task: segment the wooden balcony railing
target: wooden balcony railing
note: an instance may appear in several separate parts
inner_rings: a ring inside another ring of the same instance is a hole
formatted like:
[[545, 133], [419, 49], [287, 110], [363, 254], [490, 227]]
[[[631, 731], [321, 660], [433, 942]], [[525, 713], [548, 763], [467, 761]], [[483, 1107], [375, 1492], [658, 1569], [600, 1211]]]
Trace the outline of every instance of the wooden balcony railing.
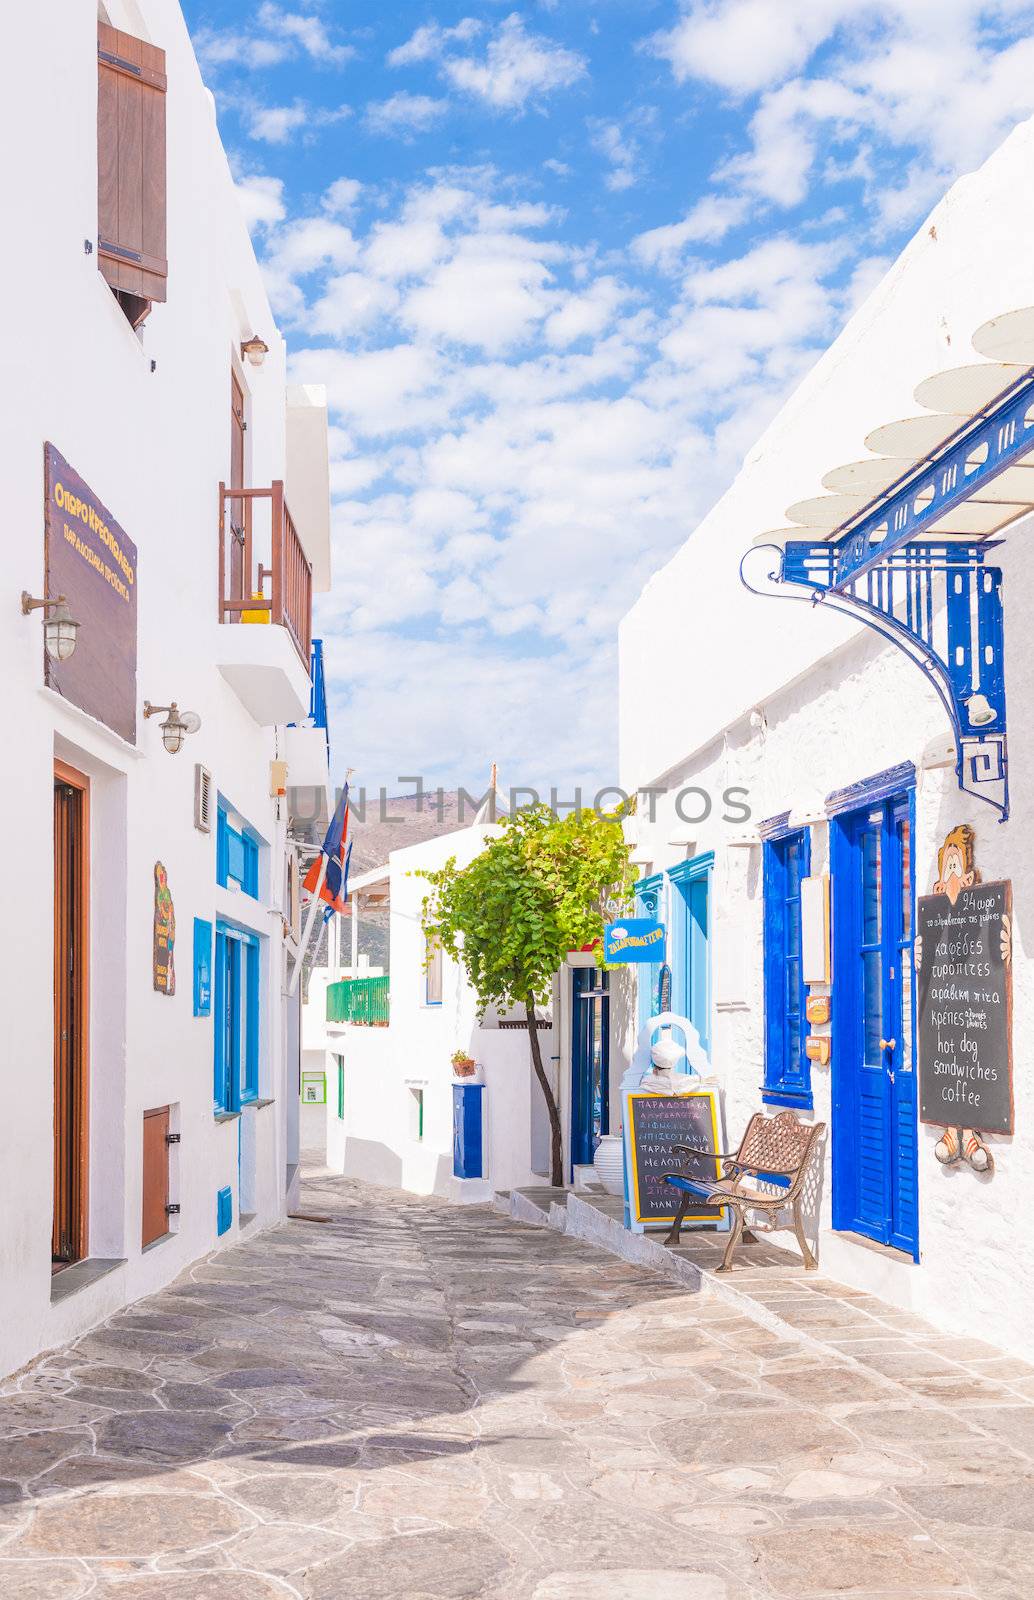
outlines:
[[[224, 622], [270, 622], [286, 628], [307, 671], [311, 663], [312, 571], [285, 501], [283, 481], [277, 480], [267, 489], [239, 489], [220, 484], [219, 519], [219, 621]], [[255, 518], [256, 501], [270, 501], [268, 527], [264, 517]]]

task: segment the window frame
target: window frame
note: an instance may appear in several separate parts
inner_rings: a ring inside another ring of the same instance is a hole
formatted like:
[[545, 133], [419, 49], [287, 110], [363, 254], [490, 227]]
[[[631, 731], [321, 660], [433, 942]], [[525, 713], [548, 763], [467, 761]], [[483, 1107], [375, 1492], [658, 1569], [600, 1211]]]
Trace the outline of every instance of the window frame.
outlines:
[[216, 874], [218, 886], [229, 889], [231, 883], [254, 900], [259, 898], [259, 839], [244, 823], [239, 829], [230, 822], [229, 807], [220, 799], [217, 808]]
[[[444, 993], [444, 952], [435, 930], [429, 930], [425, 936], [424, 1005], [430, 1007], [437, 1007], [443, 1005]], [[437, 995], [432, 995], [432, 987], [437, 988]], [[432, 983], [432, 975], [436, 975], [436, 982]]]
[[[669, 869], [667, 875], [673, 891], [671, 897], [671, 958], [674, 1013], [687, 1017], [695, 1027], [703, 1049], [710, 1059], [712, 1034], [711, 1022], [713, 951], [713, 884], [714, 852], [710, 851], [690, 858]], [[703, 895], [705, 922], [701, 943], [693, 940], [693, 898]], [[693, 953], [695, 948], [699, 949], [704, 969], [699, 974], [694, 971]], [[696, 997], [700, 999], [699, 1014], [695, 1016]]]
[[[800, 883], [811, 874], [811, 841], [809, 828], [792, 829], [785, 827], [765, 837], [763, 847], [764, 1081], [762, 1087], [762, 1103], [811, 1111], [813, 1107], [811, 1064], [805, 1052], [809, 1030], [806, 1015], [807, 986], [803, 973]], [[787, 1032], [786, 971], [789, 925], [796, 904], [799, 973], [798, 986], [798, 1019], [796, 1059], [792, 1061]], [[788, 851], [795, 842], [800, 850], [797, 894], [788, 894]]]
[[[215, 930], [213, 1093], [214, 1114], [218, 1117], [237, 1116], [245, 1106], [258, 1102], [261, 1058], [261, 943], [257, 935], [219, 918]], [[236, 1000], [236, 1031], [231, 1026], [230, 1008]], [[233, 992], [233, 1000], [227, 997], [228, 981]]]

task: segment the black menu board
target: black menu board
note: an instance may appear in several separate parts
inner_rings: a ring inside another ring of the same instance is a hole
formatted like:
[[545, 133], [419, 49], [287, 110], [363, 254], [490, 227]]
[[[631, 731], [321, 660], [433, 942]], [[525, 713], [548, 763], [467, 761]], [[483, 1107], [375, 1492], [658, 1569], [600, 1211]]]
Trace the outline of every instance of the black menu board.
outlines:
[[[627, 1095], [630, 1151], [629, 1196], [634, 1221], [641, 1223], [671, 1223], [682, 1196], [664, 1181], [664, 1174], [674, 1172], [688, 1163], [684, 1154], [671, 1149], [678, 1142], [709, 1151], [717, 1150], [717, 1112], [715, 1096], [710, 1090], [680, 1095], [660, 1095], [633, 1092]], [[715, 1157], [692, 1158], [692, 1175], [712, 1179], [722, 1176]], [[722, 1209], [701, 1201], [687, 1212], [686, 1221], [700, 1220], [719, 1221]]]
[[920, 898], [917, 910], [917, 1009], [920, 1121], [939, 1126], [961, 1127], [980, 1132], [1009, 1133], [1013, 1131], [1011, 1036], [1012, 1029], [1011, 884], [1006, 881], [974, 885], [959, 892], [954, 904], [944, 893]]

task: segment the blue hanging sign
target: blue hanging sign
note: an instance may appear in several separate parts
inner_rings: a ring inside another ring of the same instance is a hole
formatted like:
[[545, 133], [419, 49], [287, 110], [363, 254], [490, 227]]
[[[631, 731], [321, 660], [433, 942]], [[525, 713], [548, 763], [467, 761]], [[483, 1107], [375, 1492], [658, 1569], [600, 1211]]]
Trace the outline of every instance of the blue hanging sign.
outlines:
[[613, 964], [642, 964], [663, 962], [665, 953], [665, 924], [652, 918], [630, 918], [606, 926], [604, 932], [604, 957], [606, 962]]

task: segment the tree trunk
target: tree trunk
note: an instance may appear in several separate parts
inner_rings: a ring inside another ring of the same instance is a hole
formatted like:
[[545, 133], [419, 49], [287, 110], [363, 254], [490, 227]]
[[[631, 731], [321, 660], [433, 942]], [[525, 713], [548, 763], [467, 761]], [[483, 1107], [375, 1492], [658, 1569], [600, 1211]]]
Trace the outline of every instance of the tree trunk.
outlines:
[[533, 1066], [545, 1100], [551, 1128], [551, 1184], [555, 1187], [563, 1187], [563, 1160], [562, 1131], [559, 1111], [551, 1084], [543, 1066], [533, 998], [529, 996], [525, 1002]]

